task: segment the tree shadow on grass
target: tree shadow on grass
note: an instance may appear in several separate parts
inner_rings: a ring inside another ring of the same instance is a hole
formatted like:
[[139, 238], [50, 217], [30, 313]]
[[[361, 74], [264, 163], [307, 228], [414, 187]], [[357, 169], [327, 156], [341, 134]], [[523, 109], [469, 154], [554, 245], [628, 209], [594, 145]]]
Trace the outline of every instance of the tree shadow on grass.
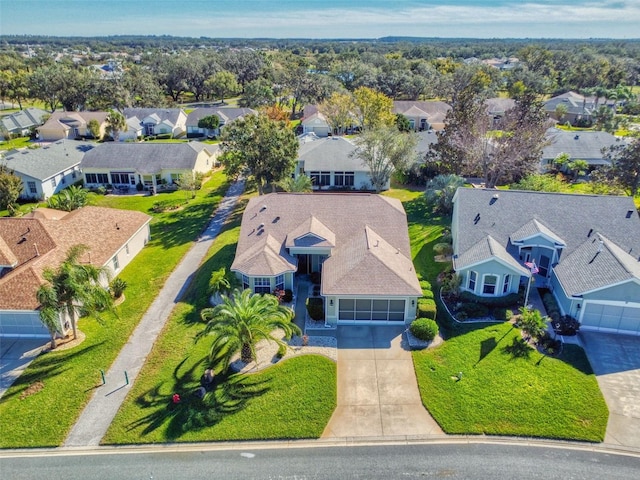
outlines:
[[[196, 372], [201, 370], [204, 359], [196, 363], [183, 373], [179, 373], [180, 367], [185, 363], [186, 359], [175, 369], [172, 385], [161, 383], [146, 392], [135, 400], [141, 408], [153, 410], [149, 414], [129, 424], [127, 429], [131, 430], [142, 427], [141, 435], [146, 435], [160, 428], [165, 428], [165, 440], [176, 440], [189, 431], [199, 430], [216, 425], [226, 416], [243, 410], [251, 399], [258, 397], [269, 391], [269, 381], [258, 376], [241, 374], [217, 375], [212, 384], [207, 385], [206, 392], [203, 398], [197, 395], [198, 383], [193, 382]], [[172, 398], [174, 393], [180, 394], [180, 403], [173, 403]]]
[[557, 358], [572, 366], [586, 375], [593, 375], [594, 372], [583, 348], [577, 345], [565, 344], [562, 349], [562, 353]]
[[511, 359], [514, 360], [518, 358], [522, 358], [529, 359], [533, 350], [529, 344], [525, 340], [520, 337], [514, 337], [511, 344], [506, 346], [502, 348], [502, 352], [511, 356]]

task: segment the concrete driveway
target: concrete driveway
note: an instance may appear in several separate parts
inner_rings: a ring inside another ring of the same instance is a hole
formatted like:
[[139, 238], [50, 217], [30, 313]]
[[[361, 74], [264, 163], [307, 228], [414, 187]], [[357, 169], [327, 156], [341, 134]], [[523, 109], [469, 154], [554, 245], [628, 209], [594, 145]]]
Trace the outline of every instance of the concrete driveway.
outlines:
[[6, 338], [2, 337], [0, 340], [0, 399], [6, 391], [21, 374], [31, 362], [49, 343], [48, 339], [18, 338]]
[[346, 326], [338, 328], [337, 336], [338, 354], [338, 370], [337, 407], [323, 434], [322, 438], [349, 437], [419, 436], [444, 433], [421, 403], [410, 350], [406, 349], [402, 340], [403, 327], [389, 327]]
[[585, 349], [610, 412], [605, 439], [605, 443], [640, 448], [640, 337], [598, 333], [600, 332], [581, 332], [580, 337]]

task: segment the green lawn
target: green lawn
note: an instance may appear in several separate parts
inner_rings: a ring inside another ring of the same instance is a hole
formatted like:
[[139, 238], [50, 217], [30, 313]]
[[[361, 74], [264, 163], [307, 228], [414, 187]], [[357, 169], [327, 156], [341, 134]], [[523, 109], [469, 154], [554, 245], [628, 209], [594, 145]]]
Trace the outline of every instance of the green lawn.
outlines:
[[[603, 441], [608, 415], [607, 408], [583, 349], [573, 346], [566, 346], [560, 358], [545, 357], [532, 349], [528, 358], [515, 358], [506, 350], [521, 333], [510, 324], [490, 325], [463, 325], [452, 323], [437, 300], [439, 325], [447, 340], [439, 347], [432, 350], [413, 352], [414, 365], [423, 403], [447, 434], [484, 434], [529, 436], [594, 441]], [[435, 291], [437, 274], [450, 264], [434, 262], [433, 244], [437, 243], [444, 227], [449, 227], [450, 219], [433, 216], [426, 207], [421, 191], [396, 188], [385, 194], [401, 200], [407, 212], [413, 260], [417, 272], [432, 283]], [[456, 375], [462, 371], [462, 379], [456, 382]]]
[[27, 147], [33, 144], [29, 137], [19, 137], [13, 139], [0, 142], [0, 151], [5, 151]]
[[[176, 265], [190, 247], [193, 240], [206, 225], [214, 208], [221, 199], [228, 186], [223, 172], [217, 172], [212, 177], [183, 210], [154, 215], [151, 226], [152, 240], [119, 276], [127, 282], [126, 300], [118, 309], [118, 315], [107, 318], [104, 326], [91, 319], [80, 319], [79, 329], [86, 334], [86, 340], [75, 348], [42, 354], [35, 360], [0, 400], [0, 448], [51, 446], [61, 445], [90, 396], [101, 383], [99, 369], [107, 370]], [[100, 205], [148, 211], [148, 207], [162, 195], [156, 197], [126, 196], [94, 196], [92, 202]], [[28, 388], [42, 381], [43, 389], [22, 399]], [[184, 195], [183, 191], [165, 195]]]
[[[199, 319], [199, 311], [207, 305], [206, 288], [211, 272], [232, 262], [238, 237], [243, 203], [236, 208], [234, 217], [214, 242], [183, 301], [177, 306], [103, 441], [108, 444], [151, 443], [173, 441], [199, 441], [292, 438], [315, 438], [320, 436], [336, 406], [336, 367], [334, 362], [319, 356], [294, 357], [260, 373], [251, 375], [235, 375], [221, 379], [202, 402], [193, 395], [207, 366], [206, 359], [209, 343], [205, 340], [194, 345], [194, 336], [205, 326]], [[171, 396], [177, 392], [185, 400], [177, 406], [172, 405]]]

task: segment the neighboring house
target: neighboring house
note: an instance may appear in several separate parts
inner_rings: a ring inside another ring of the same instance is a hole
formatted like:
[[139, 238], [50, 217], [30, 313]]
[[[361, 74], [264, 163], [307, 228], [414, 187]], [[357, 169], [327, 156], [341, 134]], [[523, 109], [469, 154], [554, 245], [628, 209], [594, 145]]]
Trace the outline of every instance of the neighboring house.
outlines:
[[[79, 244], [85, 244], [89, 249], [80, 260], [100, 267], [105, 266], [116, 276], [138, 254], [150, 238], [149, 224], [151, 217], [140, 212], [120, 210], [100, 207], [86, 206], [72, 212], [65, 212], [48, 209], [39, 209], [21, 218], [0, 217], [0, 337], [49, 337], [48, 331], [39, 318], [39, 303], [36, 297], [37, 290], [43, 282], [42, 273], [46, 268], [56, 268], [64, 259], [70, 247]], [[61, 317], [59, 331], [62, 335], [70, 329], [66, 319]]]
[[9, 152], [1, 162], [9, 167], [23, 182], [22, 198], [45, 200], [65, 188], [81, 180], [82, 176], [80, 169], [80, 164], [85, 153], [97, 145], [92, 143], [61, 140], [54, 143], [37, 148], [30, 148]]
[[317, 107], [313, 105], [310, 105], [305, 107], [301, 121], [302, 130], [302, 134], [312, 133], [320, 137], [326, 137], [333, 132], [326, 118], [322, 113], [318, 111]]
[[492, 120], [492, 126], [498, 126], [501, 120], [504, 116], [507, 111], [515, 107], [515, 100], [508, 98], [488, 98], [485, 102], [487, 113]]
[[483, 296], [494, 297], [516, 292], [521, 284], [526, 284], [533, 275], [536, 287], [549, 288], [557, 300], [562, 314], [570, 315], [580, 321], [582, 328], [640, 335], [640, 218], [632, 198], [627, 197], [547, 193], [527, 191], [459, 188], [455, 194], [452, 224], [454, 269], [462, 279], [461, 289]]
[[118, 133], [118, 141], [134, 141], [142, 139], [144, 136], [144, 128], [141, 121], [138, 117], [134, 116], [126, 119], [126, 129]]
[[131, 119], [135, 116], [140, 122], [142, 129], [143, 136], [170, 135], [174, 138], [179, 138], [186, 135], [186, 121], [187, 117], [182, 109], [174, 108], [126, 108], [122, 111], [126, 119]]
[[421, 131], [416, 134], [418, 141], [416, 148], [416, 154], [418, 161], [423, 161], [426, 155], [429, 151], [432, 145], [436, 144], [438, 140], [436, 132], [432, 130], [427, 130], [425, 131]]
[[[197, 108], [188, 114], [186, 121], [187, 137], [191, 138], [208, 136], [213, 137], [219, 136], [224, 126], [236, 120], [252, 114], [258, 114], [255, 110], [248, 108], [218, 107], [213, 107], [209, 108]], [[212, 115], [218, 116], [219, 122], [219, 127], [214, 130], [210, 130], [198, 127], [198, 122], [203, 118]]]
[[[365, 190], [372, 189], [370, 169], [362, 160], [351, 155], [357, 148], [351, 141], [343, 137], [336, 137], [320, 138], [310, 134], [305, 136], [299, 148], [297, 165], [294, 177], [305, 175], [309, 176], [312, 180], [314, 190], [342, 189], [346, 190], [361, 189]], [[386, 191], [390, 186], [390, 181], [383, 187]]]
[[252, 198], [244, 211], [235, 258], [231, 267], [245, 287], [256, 293], [270, 293], [277, 289], [296, 289], [296, 276], [321, 272], [320, 294], [324, 301], [326, 324], [398, 324], [409, 323], [416, 317], [416, 301], [422, 294], [411, 258], [406, 215], [401, 203], [397, 200], [374, 194], [355, 193], [345, 194], [307, 194], [276, 193]]
[[39, 139], [45, 141], [54, 141], [64, 139], [77, 139], [94, 138], [89, 130], [88, 125], [91, 120], [96, 120], [100, 126], [100, 138], [104, 137], [106, 125], [107, 112], [61, 112], [57, 111], [52, 113], [48, 120], [41, 126], [37, 128]]
[[624, 144], [624, 141], [607, 132], [601, 131], [568, 131], [552, 128], [546, 132], [546, 140], [550, 143], [543, 149], [541, 165], [543, 169], [553, 164], [554, 160], [559, 154], [564, 153], [568, 154], [571, 160], [585, 160], [592, 168], [601, 165], [608, 165], [611, 163], [604, 157], [603, 150], [617, 145]]
[[138, 183], [142, 184], [146, 190], [154, 191], [166, 184], [170, 185], [175, 183], [181, 175], [188, 174], [205, 173], [211, 170], [219, 153], [219, 145], [209, 145], [197, 142], [186, 143], [103, 143], [85, 154], [81, 164], [85, 185], [89, 187], [112, 185], [119, 188], [135, 188]]
[[[587, 97], [572, 91], [570, 91], [547, 100], [544, 104], [544, 109], [550, 117], [561, 123], [568, 123], [575, 125], [581, 122], [591, 122], [592, 120], [594, 111], [600, 106], [604, 105], [609, 107], [615, 109], [615, 102], [607, 101], [603, 98]], [[563, 105], [567, 113], [559, 115], [558, 105]]]
[[452, 108], [443, 101], [394, 101], [392, 110], [394, 114], [402, 114], [408, 119], [412, 129], [415, 131], [422, 131], [431, 129], [438, 130], [443, 130], [445, 123], [445, 119], [447, 112]]
[[2, 116], [2, 130], [16, 136], [26, 136], [30, 134], [32, 129], [41, 125], [44, 123], [44, 118], [49, 115], [49, 112], [35, 107], [31, 107], [9, 115]]

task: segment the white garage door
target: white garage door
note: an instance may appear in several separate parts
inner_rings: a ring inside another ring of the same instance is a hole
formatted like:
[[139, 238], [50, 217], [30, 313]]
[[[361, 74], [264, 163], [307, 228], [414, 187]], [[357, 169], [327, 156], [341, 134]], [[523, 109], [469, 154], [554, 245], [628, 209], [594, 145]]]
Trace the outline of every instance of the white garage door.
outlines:
[[588, 302], [586, 304], [581, 323], [581, 328], [621, 333], [640, 334], [640, 306], [606, 305]]
[[404, 320], [405, 300], [381, 299], [339, 299], [339, 312], [338, 323], [347, 323], [402, 323]]

